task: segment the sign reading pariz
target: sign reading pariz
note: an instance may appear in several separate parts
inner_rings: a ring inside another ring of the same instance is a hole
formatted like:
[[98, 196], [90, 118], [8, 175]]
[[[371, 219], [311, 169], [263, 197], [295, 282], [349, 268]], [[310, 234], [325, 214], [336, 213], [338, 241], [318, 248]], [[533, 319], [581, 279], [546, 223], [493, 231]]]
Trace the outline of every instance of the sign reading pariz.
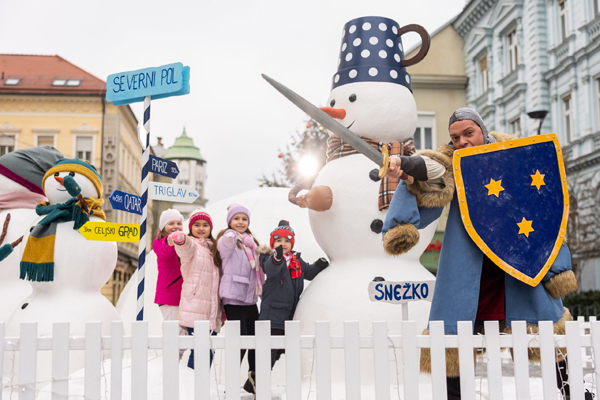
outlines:
[[140, 226], [136, 224], [129, 224], [106, 222], [87, 221], [78, 231], [84, 236], [86, 240], [101, 241], [129, 242], [136, 243], [140, 241]]
[[107, 79], [106, 101], [111, 102], [116, 105], [124, 105], [133, 103], [143, 101], [146, 96], [151, 96], [152, 100], [173, 96], [184, 95], [190, 93], [190, 87], [189, 83], [190, 75], [190, 68], [180, 63], [174, 63], [158, 67], [153, 67], [132, 71], [122, 72], [109, 75]]
[[195, 201], [199, 196], [198, 192], [191, 187], [186, 185], [171, 184], [156, 182], [149, 182], [148, 194], [150, 199], [176, 202], [191, 203]]
[[370, 300], [376, 302], [382, 302], [394, 304], [401, 304], [413, 301], [425, 300], [432, 302], [435, 281], [420, 281], [400, 282], [378, 281], [373, 281], [369, 283], [368, 291]]
[[164, 176], [174, 179], [178, 177], [179, 171], [176, 163], [172, 161], [159, 158], [149, 154], [149, 172], [155, 173]]

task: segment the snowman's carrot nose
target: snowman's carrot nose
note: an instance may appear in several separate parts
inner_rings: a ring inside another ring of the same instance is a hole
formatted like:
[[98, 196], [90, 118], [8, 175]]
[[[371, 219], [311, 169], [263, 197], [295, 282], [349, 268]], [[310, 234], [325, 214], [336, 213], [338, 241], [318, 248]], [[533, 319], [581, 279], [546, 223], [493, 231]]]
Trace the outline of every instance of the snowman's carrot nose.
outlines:
[[333, 118], [338, 119], [344, 119], [346, 115], [346, 113], [345, 109], [341, 109], [328, 107], [321, 107], [320, 109], [326, 113]]
[[63, 184], [63, 178], [58, 176], [56, 176], [54, 177], [56, 181], [58, 181], [62, 186]]

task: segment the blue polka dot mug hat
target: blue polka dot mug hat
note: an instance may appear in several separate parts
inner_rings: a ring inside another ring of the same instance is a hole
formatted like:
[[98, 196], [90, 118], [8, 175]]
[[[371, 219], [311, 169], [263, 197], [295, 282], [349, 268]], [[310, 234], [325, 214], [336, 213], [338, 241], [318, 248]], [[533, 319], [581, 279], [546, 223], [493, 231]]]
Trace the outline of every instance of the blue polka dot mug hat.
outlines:
[[[430, 36], [422, 26], [414, 24], [399, 27], [398, 23], [388, 18], [371, 16], [354, 19], [345, 24], [342, 35], [342, 41], [338, 63], [338, 72], [334, 75], [332, 89], [342, 85], [357, 82], [389, 82], [406, 86], [412, 93], [412, 84], [410, 76], [406, 71], [406, 67], [420, 62], [427, 54], [430, 44]], [[405, 60], [404, 49], [402, 44], [401, 35], [409, 31], [416, 32], [421, 36], [422, 42], [419, 52], [411, 59]]]

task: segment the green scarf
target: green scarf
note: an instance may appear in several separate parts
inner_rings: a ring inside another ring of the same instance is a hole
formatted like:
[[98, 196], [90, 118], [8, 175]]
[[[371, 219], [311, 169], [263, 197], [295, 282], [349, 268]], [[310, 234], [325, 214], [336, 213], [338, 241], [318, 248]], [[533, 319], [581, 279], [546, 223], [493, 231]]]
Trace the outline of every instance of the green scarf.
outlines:
[[[20, 279], [33, 281], [44, 282], [53, 281], [54, 277], [54, 253], [56, 229], [58, 223], [63, 222], [74, 221], [73, 229], [77, 230], [87, 222], [89, 221], [89, 216], [82, 210], [81, 205], [77, 198], [71, 198], [67, 202], [51, 205], [47, 202], [41, 203], [36, 206], [36, 213], [39, 215], [46, 215], [32, 230], [27, 242], [20, 265]], [[96, 199], [90, 198], [86, 200], [90, 209], [90, 214], [105, 219], [104, 212], [99, 208], [103, 203], [103, 199]]]

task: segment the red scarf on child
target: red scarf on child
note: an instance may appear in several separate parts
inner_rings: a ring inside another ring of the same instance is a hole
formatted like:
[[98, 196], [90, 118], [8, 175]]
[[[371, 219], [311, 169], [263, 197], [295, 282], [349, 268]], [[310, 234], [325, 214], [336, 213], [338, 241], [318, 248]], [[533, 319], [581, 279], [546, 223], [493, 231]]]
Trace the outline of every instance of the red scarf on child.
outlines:
[[284, 254], [284, 259], [285, 258], [288, 270], [290, 270], [291, 274], [291, 278], [294, 279], [298, 278], [302, 276], [301, 265], [299, 261], [297, 260], [296, 256], [297, 252], [289, 252], [291, 253]]

